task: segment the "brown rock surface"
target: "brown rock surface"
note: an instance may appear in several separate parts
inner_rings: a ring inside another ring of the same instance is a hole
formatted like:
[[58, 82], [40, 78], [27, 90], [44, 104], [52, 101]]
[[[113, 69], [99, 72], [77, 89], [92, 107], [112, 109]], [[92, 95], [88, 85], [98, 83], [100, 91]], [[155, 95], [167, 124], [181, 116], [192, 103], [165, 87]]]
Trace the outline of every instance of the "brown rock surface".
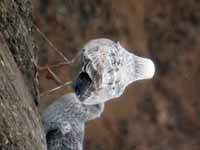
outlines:
[[30, 0], [18, 1], [20, 0], [1, 0], [0, 3], [0, 150], [46, 150], [44, 133], [40, 115], [37, 108], [38, 97], [37, 86], [35, 79], [35, 67], [32, 60], [34, 57], [35, 44], [32, 35], [34, 31], [32, 29], [33, 24], [32, 19], [32, 4]]

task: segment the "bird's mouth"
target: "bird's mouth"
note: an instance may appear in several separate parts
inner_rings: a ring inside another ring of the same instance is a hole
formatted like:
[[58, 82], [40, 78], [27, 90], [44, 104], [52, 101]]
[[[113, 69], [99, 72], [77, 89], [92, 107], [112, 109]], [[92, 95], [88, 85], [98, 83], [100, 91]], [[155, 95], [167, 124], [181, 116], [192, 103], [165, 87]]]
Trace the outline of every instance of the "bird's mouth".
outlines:
[[75, 91], [75, 93], [79, 99], [82, 103], [88, 105], [86, 102], [88, 101], [88, 97], [92, 102], [90, 103], [94, 103], [95, 100], [96, 102], [96, 99], [93, 99], [94, 92], [95, 94], [97, 94], [98, 90], [99, 89], [101, 85], [102, 79], [101, 73], [99, 69], [97, 70], [94, 66], [94, 65], [91, 60], [84, 57], [82, 59], [82, 63], [83, 65], [81, 67], [81, 71], [75, 81], [73, 86]]
[[92, 80], [89, 75], [85, 72], [81, 72], [78, 76], [73, 86], [74, 86], [74, 88], [75, 92], [78, 97], [80, 101], [84, 101], [87, 97], [88, 96], [90, 95], [86, 94], [90, 91], [89, 89], [91, 88], [92, 84]]

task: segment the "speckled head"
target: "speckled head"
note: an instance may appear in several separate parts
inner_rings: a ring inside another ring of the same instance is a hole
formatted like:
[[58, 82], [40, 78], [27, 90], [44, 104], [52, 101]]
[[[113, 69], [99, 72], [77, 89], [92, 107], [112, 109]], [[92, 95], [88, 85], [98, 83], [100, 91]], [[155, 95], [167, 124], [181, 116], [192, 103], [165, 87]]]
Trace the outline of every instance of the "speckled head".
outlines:
[[125, 49], [118, 43], [116, 43], [108, 39], [96, 39], [88, 42], [84, 47], [82, 51], [82, 65], [80, 73], [75, 83], [75, 91], [81, 101], [85, 104], [89, 105], [101, 103], [114, 98], [121, 96], [126, 87], [131, 83], [137, 80], [149, 79], [154, 76], [155, 68], [154, 63], [150, 59], [139, 57], [129, 52]]

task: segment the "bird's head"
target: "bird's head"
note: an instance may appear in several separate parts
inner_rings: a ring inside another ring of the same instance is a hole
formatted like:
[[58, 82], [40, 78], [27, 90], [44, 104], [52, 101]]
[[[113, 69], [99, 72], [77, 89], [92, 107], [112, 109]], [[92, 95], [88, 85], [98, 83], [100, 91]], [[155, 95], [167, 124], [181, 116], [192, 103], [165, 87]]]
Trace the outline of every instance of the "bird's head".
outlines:
[[129, 52], [118, 43], [116, 43], [108, 39], [96, 39], [90, 41], [83, 47], [81, 57], [82, 60], [81, 63], [82, 64], [80, 72], [75, 82], [74, 87], [76, 93], [81, 101], [85, 104], [90, 105], [102, 103], [108, 100], [121, 96], [126, 87], [131, 83], [138, 80], [150, 79], [154, 76], [155, 68], [154, 63], [149, 59], [140, 57], [133, 54]]

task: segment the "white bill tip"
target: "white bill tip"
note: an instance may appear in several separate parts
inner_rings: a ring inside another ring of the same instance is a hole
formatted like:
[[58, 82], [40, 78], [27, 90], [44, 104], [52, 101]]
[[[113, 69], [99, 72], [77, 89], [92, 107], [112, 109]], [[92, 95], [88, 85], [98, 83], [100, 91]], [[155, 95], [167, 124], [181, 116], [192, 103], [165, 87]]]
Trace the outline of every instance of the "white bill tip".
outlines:
[[152, 60], [148, 59], [146, 59], [145, 64], [144, 73], [144, 77], [145, 79], [149, 79], [153, 78], [153, 77], [155, 73], [155, 66]]
[[152, 60], [150, 59], [145, 58], [141, 57], [137, 57], [137, 61], [135, 62], [137, 62], [135, 68], [136, 66], [136, 73], [135, 71], [136, 79], [134, 80], [140, 80], [149, 79], [153, 78], [153, 77], [155, 73], [155, 66]]

